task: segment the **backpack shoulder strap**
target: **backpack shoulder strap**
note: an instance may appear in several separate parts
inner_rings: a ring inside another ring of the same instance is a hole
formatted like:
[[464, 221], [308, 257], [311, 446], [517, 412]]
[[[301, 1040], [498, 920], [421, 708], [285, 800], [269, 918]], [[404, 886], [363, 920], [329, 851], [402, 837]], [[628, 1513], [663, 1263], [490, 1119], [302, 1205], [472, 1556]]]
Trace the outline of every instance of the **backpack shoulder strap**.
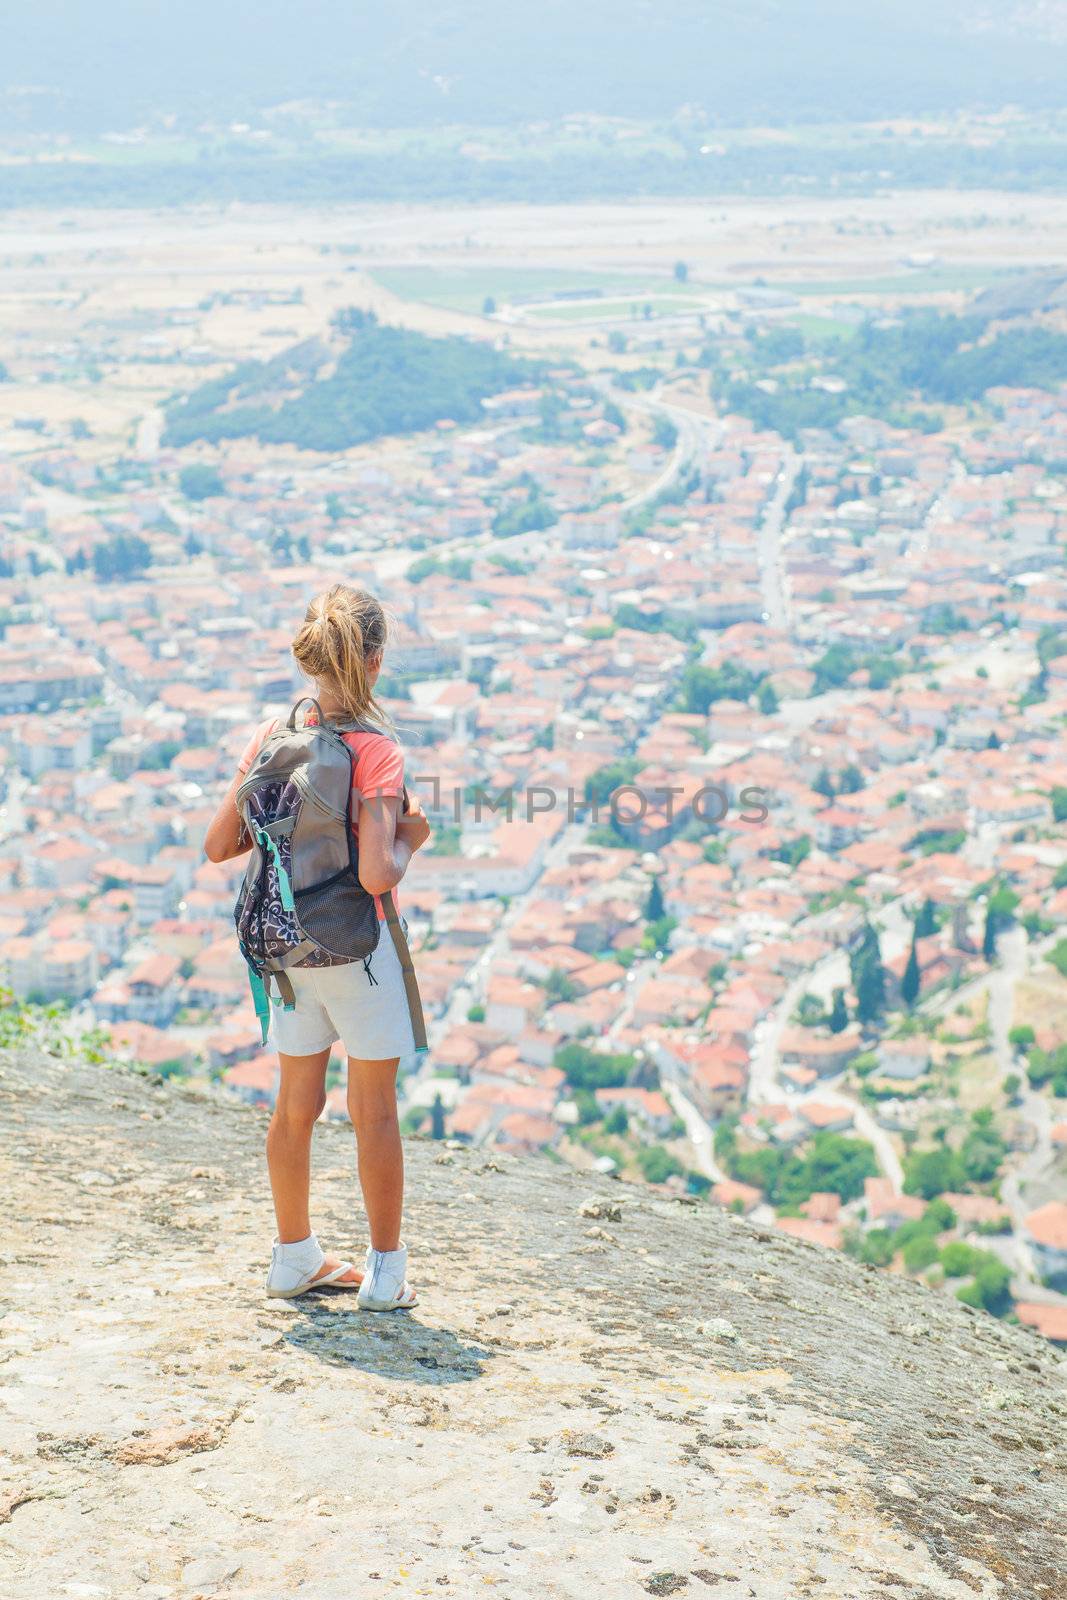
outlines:
[[378, 735], [389, 739], [393, 742], [398, 742], [389, 729], [382, 725], [365, 719], [351, 719], [349, 720], [331, 720], [329, 724], [337, 733], [341, 734], [359, 732]]

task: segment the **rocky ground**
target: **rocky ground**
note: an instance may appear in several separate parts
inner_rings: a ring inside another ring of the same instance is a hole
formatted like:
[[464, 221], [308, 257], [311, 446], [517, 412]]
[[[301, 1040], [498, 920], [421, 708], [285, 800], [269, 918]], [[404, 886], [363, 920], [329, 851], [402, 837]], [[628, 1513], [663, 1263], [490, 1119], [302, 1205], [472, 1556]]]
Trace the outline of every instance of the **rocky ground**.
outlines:
[[[339, 1297], [266, 1302], [261, 1283], [272, 1234], [259, 1115], [136, 1076], [29, 1055], [0, 1057], [5, 1189], [17, 1224], [3, 1236], [0, 1592], [6, 1600], [232, 1597], [337, 1600], [388, 1593], [529, 1600], [681, 1594], [718, 1600], [958, 1600], [1064, 1596], [1064, 1362], [1031, 1334], [702, 1205], [689, 1207], [536, 1160], [514, 1161], [418, 1141], [409, 1146], [409, 1241], [422, 1303], [411, 1316], [367, 1316]], [[348, 1131], [332, 1125], [316, 1132], [316, 1226], [329, 1246], [362, 1250]]]

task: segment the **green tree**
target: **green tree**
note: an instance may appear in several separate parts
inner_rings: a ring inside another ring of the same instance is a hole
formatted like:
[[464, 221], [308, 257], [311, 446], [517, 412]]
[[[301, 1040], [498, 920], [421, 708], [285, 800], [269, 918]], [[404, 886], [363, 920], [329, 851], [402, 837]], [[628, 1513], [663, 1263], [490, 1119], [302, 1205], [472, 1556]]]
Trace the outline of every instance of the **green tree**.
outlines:
[[1005, 1316], [1012, 1306], [1010, 1287], [1011, 1275], [1009, 1270], [1000, 1260], [990, 1256], [980, 1267], [971, 1283], [960, 1287], [956, 1293], [956, 1298], [962, 1302], [984, 1310], [996, 1317]]
[[848, 1252], [862, 1263], [870, 1266], [885, 1267], [891, 1263], [896, 1253], [896, 1235], [888, 1229], [871, 1229], [865, 1234], [858, 1234]]
[[846, 645], [838, 643], [830, 646], [821, 658], [814, 664], [815, 682], [812, 692], [819, 694], [843, 685], [858, 665], [857, 659], [852, 649]]
[[657, 414], [653, 422], [653, 439], [656, 445], [664, 449], [673, 450], [677, 443], [678, 431], [675, 425], [667, 418]]
[[829, 1028], [832, 1033], [838, 1034], [847, 1029], [849, 1018], [844, 988], [835, 988], [833, 992], [833, 1001], [829, 1019]]
[[[1049, 1085], [1054, 1095], [1058, 1097], [1067, 1097], [1067, 1043], [1049, 1051], [1035, 1047], [1029, 1052], [1027, 1072], [1029, 1083], [1035, 1089]], [[1067, 941], [1062, 942], [1067, 952]]]
[[1067, 821], [1067, 786], [1054, 785], [1051, 792], [1051, 799], [1053, 818], [1055, 822], [1060, 823]]
[[574, 1000], [578, 993], [577, 987], [564, 971], [558, 967], [553, 967], [548, 973], [544, 983], [544, 988], [547, 996], [551, 1002], [568, 1002]]
[[848, 764], [840, 773], [838, 783], [838, 792], [842, 794], [859, 792], [864, 786], [864, 779], [862, 771], [854, 764]]
[[947, 1277], [958, 1277], [967, 1276], [975, 1272], [981, 1264], [983, 1253], [965, 1242], [956, 1240], [945, 1245], [940, 1254], [941, 1262]]
[[960, 1156], [967, 1179], [972, 1183], [983, 1184], [991, 1182], [997, 1175], [1007, 1152], [1007, 1146], [1003, 1137], [994, 1125], [992, 1109], [985, 1107], [973, 1113], [970, 1127], [961, 1145]]
[[554, 390], [544, 390], [539, 403], [539, 433], [542, 439], [552, 442], [557, 441], [563, 437], [563, 416], [565, 408], [563, 398]]
[[904, 1002], [909, 1008], [913, 1006], [919, 995], [921, 984], [920, 970], [915, 938], [913, 938], [908, 959], [901, 983], [901, 996]]
[[850, 954], [850, 970], [856, 1001], [856, 1016], [861, 1023], [871, 1023], [883, 1013], [885, 1004], [885, 977], [878, 934], [873, 925], [867, 922], [859, 943]]
[[543, 530], [555, 524], [558, 519], [556, 514], [535, 483], [530, 483], [525, 500], [510, 500], [495, 512], [491, 525], [493, 533], [498, 537], [513, 537], [524, 533]]
[[644, 949], [651, 952], [668, 949], [671, 934], [677, 926], [677, 919], [671, 916], [664, 916], [646, 924], [645, 932], [641, 942]]
[[998, 921], [998, 926], [1002, 926], [1012, 920], [1019, 903], [1019, 894], [1008, 885], [999, 883], [989, 895], [989, 903]]
[[178, 483], [180, 491], [188, 500], [199, 501], [213, 497], [224, 495], [226, 491], [222, 477], [216, 468], [202, 463], [194, 463], [180, 469]]
[[939, 1197], [932, 1200], [927, 1206], [920, 1221], [921, 1227], [935, 1233], [946, 1231], [956, 1225], [957, 1218], [950, 1205], [943, 1198]]
[[928, 937], [934, 934], [937, 930], [936, 910], [933, 902], [930, 898], [926, 898], [923, 903], [915, 922], [915, 935], [916, 939]]
[[782, 1185], [781, 1192], [783, 1202], [803, 1203], [815, 1192], [836, 1192], [845, 1203], [863, 1195], [865, 1178], [877, 1176], [879, 1169], [873, 1148], [866, 1141], [841, 1134], [823, 1131], [815, 1135], [806, 1154], [800, 1161], [798, 1170], [788, 1175]]
[[622, 786], [630, 784], [639, 769], [639, 763], [633, 758], [620, 758], [597, 769], [587, 777], [584, 789], [586, 803], [602, 805], [607, 803], [613, 793]]
[[601, 1111], [593, 1091], [585, 1088], [580, 1088], [573, 1091], [573, 1101], [578, 1111], [579, 1126], [589, 1126], [601, 1120]]
[[813, 790], [827, 798], [833, 798], [835, 791], [832, 776], [825, 765], [817, 774], [812, 784]]
[[915, 1273], [922, 1271], [936, 1261], [939, 1253], [936, 1241], [931, 1235], [920, 1235], [908, 1241], [903, 1250], [903, 1261], [908, 1272]]
[[778, 695], [769, 679], [765, 679], [758, 690], [757, 699], [758, 708], [763, 715], [770, 716], [776, 714], [780, 708], [780, 703]]
[[135, 578], [151, 564], [152, 552], [145, 540], [135, 535], [119, 535], [93, 547], [92, 566], [97, 579], [102, 582]]
[[608, 400], [603, 404], [603, 420], [611, 424], [622, 434], [627, 433], [627, 424], [625, 416], [617, 404]]
[[801, 835], [796, 838], [785, 841], [771, 852], [773, 858], [785, 864], [795, 868], [811, 854], [812, 842], [809, 835]]
[[822, 1000], [817, 996], [811, 993], [804, 993], [800, 998], [797, 1004], [795, 1015], [797, 1021], [801, 1026], [814, 1027], [821, 1025], [827, 1018]]
[[655, 922], [664, 917], [666, 913], [660, 879], [657, 875], [652, 880], [646, 902], [644, 914], [646, 922]]
[[963, 1187], [965, 1176], [959, 1155], [943, 1144], [933, 1149], [909, 1154], [904, 1165], [904, 1189], [906, 1193], [932, 1200], [947, 1191], [956, 1192]]
[[759, 680], [755, 675], [730, 660], [717, 669], [691, 662], [684, 670], [681, 679], [681, 709], [691, 714], [704, 715], [717, 700], [724, 699], [747, 701], [756, 690]]
[[572, 1089], [589, 1089], [619, 1087], [626, 1083], [636, 1064], [635, 1058], [628, 1054], [612, 1054], [596, 1052], [577, 1041], [573, 1041], [557, 1050], [552, 1063], [562, 1072]]
[[663, 1145], [653, 1144], [641, 1148], [637, 1154], [637, 1162], [644, 1178], [648, 1183], [663, 1184], [670, 1176], [682, 1174], [684, 1170], [679, 1161]]
[[987, 962], [992, 963], [996, 958], [997, 918], [991, 903], [988, 903], [986, 910], [982, 946], [983, 956]]
[[436, 1140], [442, 1140], [445, 1135], [445, 1112], [440, 1093], [436, 1093], [431, 1108], [431, 1137]]

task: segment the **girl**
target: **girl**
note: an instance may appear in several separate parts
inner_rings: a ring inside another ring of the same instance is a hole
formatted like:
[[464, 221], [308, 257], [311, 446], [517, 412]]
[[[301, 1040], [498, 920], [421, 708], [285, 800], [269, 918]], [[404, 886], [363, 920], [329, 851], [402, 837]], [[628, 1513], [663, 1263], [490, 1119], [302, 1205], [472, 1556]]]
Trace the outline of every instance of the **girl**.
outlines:
[[[357, 1291], [366, 1309], [410, 1309], [417, 1297], [406, 1280], [407, 1251], [400, 1238], [403, 1191], [403, 1160], [396, 1105], [397, 1060], [414, 1049], [412, 1017], [399, 957], [384, 927], [369, 970], [359, 961], [337, 966], [289, 968], [296, 1008], [274, 1008], [272, 1022], [280, 1063], [280, 1087], [267, 1138], [267, 1158], [278, 1229], [267, 1280], [267, 1294], [289, 1298], [323, 1286]], [[371, 721], [381, 732], [357, 731], [342, 734], [354, 754], [353, 831], [358, 833], [358, 872], [363, 889], [375, 896], [379, 921], [385, 918], [380, 897], [401, 882], [412, 856], [429, 838], [430, 826], [417, 801], [406, 796], [402, 753], [374, 693], [388, 632], [380, 601], [364, 591], [337, 584], [312, 602], [291, 647], [295, 660], [310, 680], [324, 719], [338, 724]], [[357, 1140], [358, 1172], [371, 1233], [364, 1274], [320, 1248], [309, 1221], [310, 1148], [312, 1129], [325, 1103], [325, 1080], [331, 1047], [340, 1037], [348, 1056], [348, 1107]], [[234, 859], [252, 848], [236, 803], [236, 792], [275, 722], [269, 721], [256, 730], [242, 756], [234, 780], [206, 832], [204, 852], [213, 863]]]

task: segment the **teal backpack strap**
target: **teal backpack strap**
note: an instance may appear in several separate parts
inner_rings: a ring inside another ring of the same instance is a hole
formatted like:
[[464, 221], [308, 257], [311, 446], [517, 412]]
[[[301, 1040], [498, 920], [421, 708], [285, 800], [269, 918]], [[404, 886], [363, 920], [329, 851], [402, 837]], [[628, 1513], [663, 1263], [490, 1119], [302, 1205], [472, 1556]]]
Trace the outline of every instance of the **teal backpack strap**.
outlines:
[[295, 903], [292, 887], [288, 873], [282, 863], [276, 839], [266, 830], [258, 827], [254, 829], [254, 835], [261, 848], [267, 850], [273, 858], [277, 872], [280, 898], [283, 909], [291, 913], [295, 911]]
[[261, 1029], [263, 1045], [267, 1044], [270, 1019], [270, 1009], [268, 989], [262, 976], [249, 964], [249, 981], [255, 1010]]

